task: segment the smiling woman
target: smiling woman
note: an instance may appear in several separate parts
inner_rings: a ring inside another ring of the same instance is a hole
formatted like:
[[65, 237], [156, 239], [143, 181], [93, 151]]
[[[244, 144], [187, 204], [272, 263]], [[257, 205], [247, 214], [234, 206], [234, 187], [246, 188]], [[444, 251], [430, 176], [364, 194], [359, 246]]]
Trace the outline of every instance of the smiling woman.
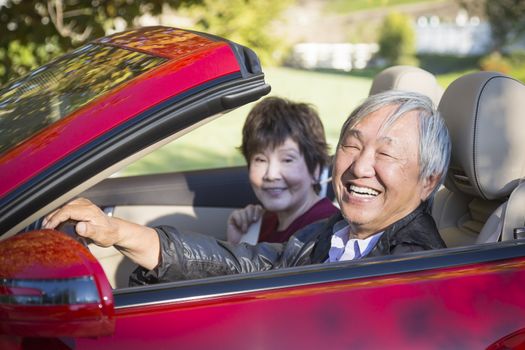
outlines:
[[322, 123], [315, 109], [308, 104], [293, 102], [279, 97], [269, 97], [258, 103], [249, 113], [243, 128], [243, 136], [241, 150], [248, 164], [250, 184], [261, 205], [250, 205], [243, 209], [236, 210], [229, 216], [227, 233], [229, 242], [237, 243], [245, 239], [248, 231], [251, 227], [260, 225], [258, 242], [286, 242], [290, 236], [303, 227], [318, 222], [318, 225], [309, 226], [312, 230], [321, 225], [321, 221], [336, 213], [338, 209], [326, 198], [321, 198], [319, 181], [321, 173], [329, 161], [327, 144]]

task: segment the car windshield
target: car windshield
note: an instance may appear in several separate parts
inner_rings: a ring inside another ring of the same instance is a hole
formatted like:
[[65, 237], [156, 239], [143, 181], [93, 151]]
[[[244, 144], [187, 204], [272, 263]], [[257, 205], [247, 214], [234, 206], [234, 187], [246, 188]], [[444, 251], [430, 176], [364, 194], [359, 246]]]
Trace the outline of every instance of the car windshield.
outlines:
[[73, 113], [93, 100], [131, 79], [158, 66], [167, 59], [116, 47], [88, 44], [61, 58], [32, 72], [26, 76], [9, 84], [0, 90], [0, 155], [51, 124]]

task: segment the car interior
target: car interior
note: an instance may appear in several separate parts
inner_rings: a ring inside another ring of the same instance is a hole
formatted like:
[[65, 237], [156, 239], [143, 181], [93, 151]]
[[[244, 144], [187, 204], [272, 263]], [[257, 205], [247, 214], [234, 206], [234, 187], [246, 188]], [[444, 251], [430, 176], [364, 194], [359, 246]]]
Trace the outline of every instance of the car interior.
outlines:
[[[221, 239], [226, 239], [226, 222], [232, 210], [243, 207], [250, 203], [256, 203], [256, 198], [251, 189], [248, 179], [246, 166], [221, 169], [201, 170], [173, 173], [111, 178], [104, 180], [80, 195], [91, 200], [103, 209], [107, 214], [152, 227], [162, 225], [170, 225], [184, 231], [203, 233]], [[113, 247], [103, 248], [90, 243], [89, 249], [100, 262], [113, 288], [127, 287], [129, 275], [137, 266]]]
[[444, 90], [439, 84], [433, 74], [421, 68], [412, 66], [400, 65], [396, 65], [385, 69], [376, 75], [372, 83], [369, 93], [371, 95], [390, 90], [402, 90], [418, 92], [427, 96], [433, 101], [436, 106], [438, 105]]
[[449, 86], [442, 97], [438, 108], [447, 124], [452, 139], [452, 157], [444, 189], [438, 192], [433, 209], [433, 215], [443, 238], [449, 247], [514, 239], [514, 229], [521, 230], [525, 223], [523, 179], [525, 175], [525, 157], [523, 142], [525, 122], [523, 118], [522, 105], [525, 95], [525, 85], [518, 81], [502, 74], [491, 72], [479, 72], [460, 77]]
[[[525, 174], [525, 155], [521, 136], [525, 125], [519, 109], [521, 100], [525, 100], [525, 84], [502, 74], [484, 72], [466, 75], [458, 79], [444, 91], [438, 83], [434, 75], [420, 68], [408, 66], [396, 66], [385, 69], [377, 75], [372, 83], [370, 94], [392, 89], [416, 91], [427, 95], [435, 102], [449, 127], [452, 140], [452, 159], [445, 185], [439, 190], [433, 203], [432, 212], [442, 236], [449, 248], [515, 238], [514, 229], [524, 228], [525, 186], [521, 182]], [[224, 240], [226, 236], [226, 222], [231, 211], [257, 201], [248, 182], [246, 166], [219, 169], [181, 172], [106, 179], [81, 194], [101, 207], [108, 214], [148, 226], [171, 225], [183, 230], [204, 233]], [[123, 288], [128, 286], [128, 278], [135, 265], [112, 247], [102, 248], [92, 244], [88, 247], [101, 264], [113, 288]], [[330, 184], [330, 169], [325, 170], [322, 180], [323, 186], [322, 193], [334, 200]]]

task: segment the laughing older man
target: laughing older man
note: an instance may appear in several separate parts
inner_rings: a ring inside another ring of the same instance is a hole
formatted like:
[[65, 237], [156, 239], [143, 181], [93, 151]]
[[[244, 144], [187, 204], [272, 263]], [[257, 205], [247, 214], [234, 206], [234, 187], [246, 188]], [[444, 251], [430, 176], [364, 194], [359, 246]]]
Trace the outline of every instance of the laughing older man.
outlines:
[[46, 217], [45, 227], [51, 228], [68, 219], [79, 220], [76, 229], [79, 235], [90, 238], [97, 244], [103, 246], [113, 245], [139, 265], [130, 278], [131, 284], [144, 284], [266, 270], [282, 267], [357, 259], [373, 256], [398, 254], [407, 252], [443, 248], [444, 244], [428, 211], [429, 205], [438, 187], [444, 180], [450, 157], [450, 140], [445, 124], [428, 98], [415, 92], [390, 91], [371, 96], [355, 109], [343, 126], [334, 160], [332, 184], [341, 213], [324, 222], [315, 223], [294, 234], [286, 244], [233, 245], [205, 235], [181, 232], [170, 226], [150, 228], [119, 219], [105, 216], [101, 210], [86, 199], [77, 199]]

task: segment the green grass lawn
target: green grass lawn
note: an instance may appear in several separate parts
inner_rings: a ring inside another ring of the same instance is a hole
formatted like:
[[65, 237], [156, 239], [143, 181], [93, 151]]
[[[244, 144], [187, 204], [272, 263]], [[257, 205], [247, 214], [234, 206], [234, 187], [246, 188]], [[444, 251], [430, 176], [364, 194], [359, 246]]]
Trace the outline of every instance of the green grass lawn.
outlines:
[[409, 4], [414, 3], [431, 2], [438, 2], [442, 0], [351, 0], [353, 1], [345, 0], [332, 0], [327, 2], [326, 9], [327, 12], [340, 13], [349, 13], [358, 11], [374, 9], [392, 6]]

